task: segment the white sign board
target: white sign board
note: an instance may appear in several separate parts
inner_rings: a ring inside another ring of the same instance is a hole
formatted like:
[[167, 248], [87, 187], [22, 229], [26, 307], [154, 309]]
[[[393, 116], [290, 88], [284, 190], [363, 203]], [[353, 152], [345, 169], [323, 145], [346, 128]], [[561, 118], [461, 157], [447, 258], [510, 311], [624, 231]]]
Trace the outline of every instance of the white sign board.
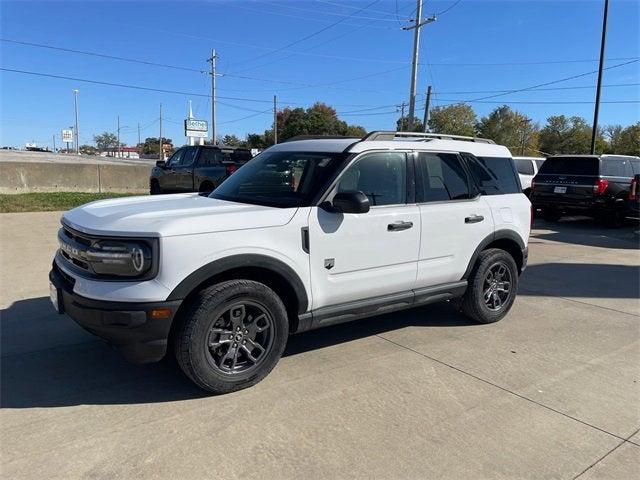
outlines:
[[185, 130], [185, 136], [188, 137], [194, 137], [205, 138], [208, 136], [207, 131]]
[[208, 130], [208, 122], [205, 120], [200, 120], [189, 118], [185, 120], [184, 124], [185, 130], [185, 137], [193, 137], [206, 138]]
[[62, 130], [62, 141], [64, 142], [73, 143], [73, 131], [71, 130]]

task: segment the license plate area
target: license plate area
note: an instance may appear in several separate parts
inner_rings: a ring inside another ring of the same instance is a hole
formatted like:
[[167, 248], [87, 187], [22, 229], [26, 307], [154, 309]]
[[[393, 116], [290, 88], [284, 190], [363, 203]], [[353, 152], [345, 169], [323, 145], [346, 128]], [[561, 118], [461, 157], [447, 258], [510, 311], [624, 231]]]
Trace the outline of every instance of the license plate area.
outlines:
[[60, 290], [54, 284], [50, 282], [49, 284], [50, 290], [50, 299], [53, 306], [57, 313], [62, 314], [62, 309], [60, 301], [61, 301], [61, 294]]
[[555, 187], [554, 188], [554, 193], [558, 193], [562, 194], [566, 193], [567, 189], [567, 187], [565, 186], [557, 186]]

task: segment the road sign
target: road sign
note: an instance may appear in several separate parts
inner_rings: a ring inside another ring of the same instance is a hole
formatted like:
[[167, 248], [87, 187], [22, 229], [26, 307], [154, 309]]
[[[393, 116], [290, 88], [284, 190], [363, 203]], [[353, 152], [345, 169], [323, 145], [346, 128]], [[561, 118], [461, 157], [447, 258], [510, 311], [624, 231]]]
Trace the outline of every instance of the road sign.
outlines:
[[208, 127], [208, 122], [205, 120], [199, 120], [191, 118], [186, 119], [184, 124], [185, 128], [185, 136], [190, 137], [207, 137]]
[[69, 143], [73, 143], [73, 131], [71, 130], [62, 130], [62, 141], [65, 142]]

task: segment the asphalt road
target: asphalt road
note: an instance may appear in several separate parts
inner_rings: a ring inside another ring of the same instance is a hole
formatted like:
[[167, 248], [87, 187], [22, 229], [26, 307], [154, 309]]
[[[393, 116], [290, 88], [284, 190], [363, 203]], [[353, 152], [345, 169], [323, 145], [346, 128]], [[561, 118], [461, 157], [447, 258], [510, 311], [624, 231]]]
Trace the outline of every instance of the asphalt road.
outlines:
[[500, 323], [484, 326], [472, 324], [444, 303], [293, 336], [283, 359], [267, 379], [251, 389], [224, 396], [208, 397], [191, 384], [170, 361], [148, 366], [130, 366], [106, 345], [85, 333], [67, 317], [55, 315], [49, 303], [47, 275], [55, 247], [59, 213], [0, 214], [1, 282], [0, 475], [8, 479], [32, 478], [311, 479], [425, 479], [429, 478], [632, 479], [640, 473], [640, 249], [637, 225], [616, 231], [600, 229], [585, 219], [537, 225], [530, 243], [530, 265], [522, 278], [519, 296], [511, 313]]

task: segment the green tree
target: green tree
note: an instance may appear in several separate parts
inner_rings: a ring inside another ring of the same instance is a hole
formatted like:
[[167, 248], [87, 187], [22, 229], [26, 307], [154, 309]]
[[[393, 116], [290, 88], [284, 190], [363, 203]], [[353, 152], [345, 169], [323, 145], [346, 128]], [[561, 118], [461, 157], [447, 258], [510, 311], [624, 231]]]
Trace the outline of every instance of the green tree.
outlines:
[[640, 122], [626, 127], [619, 125], [606, 126], [605, 130], [606, 134], [609, 138], [607, 152], [624, 155], [640, 155]]
[[226, 135], [220, 139], [220, 144], [228, 146], [242, 147], [246, 146], [246, 142], [241, 140], [235, 135], [231, 134], [231, 135], [227, 134], [229, 135]]
[[[409, 117], [400, 117], [396, 122], [396, 130], [399, 131], [405, 131], [405, 132], [409, 131]], [[424, 126], [422, 120], [414, 116], [414, 122], [412, 132], [423, 132]]]
[[118, 141], [117, 136], [113, 133], [108, 132], [104, 132], [101, 134], [93, 137], [94, 142], [100, 151], [112, 151], [118, 148]]
[[[367, 133], [364, 128], [356, 125], [350, 125], [338, 118], [336, 110], [322, 102], [317, 102], [307, 109], [298, 107], [293, 109], [287, 107], [277, 113], [278, 137], [279, 142], [300, 135], [333, 135], [361, 137]], [[274, 143], [274, 134], [272, 129], [268, 129], [262, 135], [250, 133], [247, 137], [247, 146], [251, 148], [266, 148]]]
[[464, 103], [459, 103], [451, 105], [432, 108], [429, 122], [429, 129], [434, 133], [471, 136], [475, 136], [476, 132], [475, 129], [477, 118], [475, 113], [471, 106]]
[[[582, 118], [577, 116], [567, 117], [563, 115], [549, 117], [545, 126], [540, 132], [539, 145], [539, 149], [544, 152], [550, 154], [588, 154], [590, 151], [591, 133], [591, 126]], [[596, 152], [601, 153], [608, 147], [601, 132], [597, 135], [596, 148]]]
[[488, 116], [481, 118], [476, 127], [479, 136], [490, 139], [501, 145], [504, 145], [511, 149], [512, 153], [522, 155], [537, 155], [539, 131], [539, 126], [533, 123], [531, 119], [523, 114], [513, 110], [508, 105], [504, 105], [493, 110]]
[[81, 154], [90, 155], [95, 155], [99, 154], [99, 150], [97, 148], [90, 145], [84, 145], [80, 146], [79, 150]]
[[[142, 145], [142, 150], [143, 154], [159, 154], [159, 144], [158, 137], [148, 137]], [[163, 137], [163, 142], [165, 153], [170, 153], [174, 150], [171, 138]]]

